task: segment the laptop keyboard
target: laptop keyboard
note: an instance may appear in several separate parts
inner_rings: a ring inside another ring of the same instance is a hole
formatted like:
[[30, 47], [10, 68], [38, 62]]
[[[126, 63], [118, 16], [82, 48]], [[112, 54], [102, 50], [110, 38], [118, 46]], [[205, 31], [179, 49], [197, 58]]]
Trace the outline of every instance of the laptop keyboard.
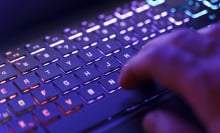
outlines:
[[[38, 133], [51, 132], [58, 132], [55, 127], [66, 122], [71, 123], [67, 117], [72, 117], [79, 112], [87, 118], [89, 111], [84, 111], [105, 98], [117, 97], [126, 99], [126, 92], [118, 85], [117, 80], [121, 67], [125, 65], [127, 61], [139, 51], [145, 43], [153, 38], [181, 27], [188, 27], [197, 29], [212, 23], [220, 21], [219, 11], [220, 5], [220, 0], [190, 0], [180, 7], [176, 8], [165, 7], [166, 3], [155, 1], [147, 0], [148, 3], [135, 0], [121, 7], [117, 7], [110, 15], [103, 14], [99, 14], [96, 21], [82, 21], [80, 29], [70, 28], [66, 28], [57, 36], [48, 36], [44, 37], [44, 44], [27, 44], [23, 47], [6, 52], [0, 60], [0, 133], [27, 132], [34, 132]], [[123, 108], [113, 112], [106, 117], [88, 120], [84, 123], [90, 123], [84, 126], [81, 122], [81, 128], [74, 130], [73, 128], [68, 130], [69, 124], [64, 130], [67, 132], [78, 132], [96, 124], [99, 122], [108, 118], [122, 110]], [[154, 97], [160, 94], [163, 90], [152, 94], [148, 98]], [[93, 113], [93, 118], [99, 117], [97, 113]], [[107, 112], [108, 108], [104, 107], [103, 112]], [[145, 98], [143, 101], [139, 100], [140, 103], [147, 100]], [[96, 106], [103, 109], [103, 106]], [[94, 107], [91, 107], [96, 112]]]

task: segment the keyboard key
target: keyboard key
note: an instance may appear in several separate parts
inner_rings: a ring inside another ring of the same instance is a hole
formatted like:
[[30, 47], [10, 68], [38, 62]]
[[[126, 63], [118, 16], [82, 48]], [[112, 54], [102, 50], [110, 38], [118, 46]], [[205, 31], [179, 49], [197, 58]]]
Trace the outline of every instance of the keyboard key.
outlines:
[[135, 51], [131, 48], [133, 47], [129, 47], [129, 48], [124, 49], [114, 55], [121, 63], [125, 65], [129, 59], [135, 55]]
[[90, 33], [95, 31], [99, 29], [100, 29], [100, 25], [98, 23], [97, 25], [95, 21], [87, 22], [89, 21], [82, 21], [81, 24], [83, 31], [87, 32], [85, 33]]
[[17, 88], [13, 85], [15, 84], [9, 83], [7, 83], [0, 86], [0, 103], [3, 103], [16, 97], [17, 97], [18, 93]]
[[36, 74], [39, 76], [42, 81], [46, 83], [50, 82], [50, 81], [58, 78], [62, 76], [61, 75], [60, 71], [57, 67], [56, 65], [52, 64], [50, 65], [49, 65], [45, 67], [44, 67], [38, 71], [37, 72]]
[[97, 39], [95, 35], [91, 34], [89, 34], [83, 33], [83, 35], [79, 37], [78, 37], [75, 39], [73, 40], [76, 41], [79, 45], [80, 47], [84, 48], [90, 46], [96, 45], [97, 43]]
[[51, 36], [47, 35], [49, 36], [45, 36], [44, 40], [45, 40], [47, 44], [49, 44], [50, 47], [54, 47], [58, 45], [62, 44], [66, 41], [63, 40], [63, 36], [59, 34]]
[[60, 62], [59, 60], [58, 65], [66, 74], [71, 72], [75, 70], [77, 70], [82, 67], [82, 63], [76, 55], [73, 55], [69, 56], [65, 58], [63, 58]]
[[97, 29], [95, 32], [100, 39], [102, 39], [110, 36], [111, 35], [115, 34], [113, 30], [109, 27], [103, 27], [105, 26], [101, 27], [98, 31]]
[[80, 89], [79, 92], [78, 92], [81, 97], [89, 104], [95, 102], [95, 101], [100, 99], [104, 97], [103, 89], [97, 84], [91, 84], [85, 87]]
[[137, 35], [141, 38], [143, 39], [141, 40], [146, 40], [152, 37], [155, 37], [157, 32], [158, 31], [154, 28], [156, 27], [144, 26], [142, 27], [135, 27], [135, 30], [134, 30]]
[[89, 48], [79, 52], [78, 56], [87, 64], [90, 64], [101, 59], [101, 55], [98, 50], [94, 47], [91, 47]]
[[36, 75], [35, 75], [32, 73], [25, 75], [18, 78], [14, 81], [14, 82], [16, 86], [22, 93], [26, 93], [30, 91], [39, 87], [40, 86], [40, 82]]
[[114, 73], [110, 75], [101, 80], [100, 83], [105, 90], [109, 93], [112, 93], [121, 88], [118, 86], [118, 79], [117, 81], [118, 77], [118, 74], [116, 73]]
[[100, 74], [96, 69], [96, 68], [92, 66], [88, 66], [88, 67], [80, 69], [81, 70], [76, 71], [75, 76], [79, 78], [84, 84], [87, 84], [96, 80], [100, 78]]
[[31, 114], [27, 114], [25, 115], [13, 120], [13, 121], [10, 122], [10, 126], [14, 129], [15, 132], [22, 133], [31, 133], [36, 131], [37, 129], [37, 125], [33, 118]]
[[27, 58], [20, 60], [14, 63], [14, 66], [18, 69], [20, 73], [25, 74], [26, 74], [39, 68], [38, 63], [32, 56], [28, 56]]
[[62, 44], [55, 47], [55, 49], [59, 51], [63, 56], [66, 56], [71, 54], [76, 53], [79, 51], [77, 46], [76, 43], [75, 43], [71, 41], [64, 41], [66, 42]]
[[[12, 119], [12, 116], [9, 111], [6, 105], [7, 104], [1, 104], [0, 109], [0, 125], [1, 125], [0, 128], [2, 125], [1, 124], [8, 122], [8, 121]], [[1, 132], [1, 128], [0, 130]]]
[[129, 32], [127, 32], [123, 34], [117, 34], [115, 39], [125, 46], [128, 45], [130, 45], [134, 43], [139, 40], [134, 34], [135, 33]]
[[77, 79], [75, 79], [77, 78], [71, 75], [68, 76], [63, 78], [57, 79], [59, 80], [54, 81], [54, 85], [63, 93], [65, 94], [71, 92], [69, 91], [73, 91], [79, 88], [79, 83]]
[[38, 109], [34, 111], [34, 115], [37, 121], [38, 122], [43, 126], [45, 126], [50, 124], [58, 120], [59, 118], [60, 120], [60, 113], [57, 108], [54, 104], [48, 104], [40, 108], [38, 108]]
[[171, 22], [166, 19], [168, 18], [163, 18], [157, 21], [154, 21], [152, 24], [159, 33], [164, 33], [169, 30], [173, 29], [173, 26]]
[[9, 60], [8, 61], [12, 63], [18, 60], [25, 58], [26, 55], [24, 50], [19, 48], [17, 48], [17, 49], [9, 51], [5, 53], [5, 57]]
[[121, 46], [119, 43], [112, 39], [108, 40], [104, 42], [100, 42], [97, 46], [104, 54], [105, 55], [107, 56], [115, 52], [118, 52], [120, 50]]
[[59, 98], [56, 102], [56, 103], [58, 107], [61, 111], [62, 112], [66, 115], [68, 115], [79, 110], [83, 107], [82, 101], [79, 96], [74, 93], [70, 93], [72, 94], [63, 95], [65, 96]]
[[129, 19], [124, 19], [126, 20], [121, 20], [118, 22], [113, 24], [113, 28], [116, 33], [123, 31], [121, 30], [126, 30], [134, 25], [133, 24]]
[[6, 63], [5, 64], [5, 60], [2, 56], [0, 59], [0, 67], [4, 66]]
[[53, 62], [57, 62], [55, 61], [59, 60], [57, 55], [56, 55], [54, 51], [53, 52], [51, 48], [50, 50], [48, 49], [44, 51], [36, 54], [35, 56], [40, 63], [45, 66]]
[[114, 13], [115, 16], [120, 19], [125, 19], [130, 17], [133, 16], [134, 12], [133, 14], [133, 11], [132, 11], [128, 8], [126, 6], [122, 8], [120, 7], [116, 8], [115, 12]]
[[17, 77], [16, 73], [17, 74], [15, 70], [12, 66], [8, 64], [9, 65], [6, 65], [2, 67], [0, 67], [0, 84], [2, 84], [10, 80], [12, 80], [16, 78]]
[[33, 97], [37, 104], [42, 105], [40, 106], [47, 104], [49, 102], [53, 101], [58, 98], [58, 92], [57, 92], [52, 84], [47, 84], [49, 85], [45, 85], [41, 87], [40, 88], [35, 90], [32, 92], [31, 93]]
[[101, 69], [101, 72], [105, 75], [107, 75], [111, 73], [120, 69], [121, 64], [117, 61], [113, 58], [115, 57], [110, 57], [112, 56], [108, 57], [99, 61], [95, 64], [97, 68], [98, 67], [100, 71]]
[[25, 45], [25, 49], [31, 53], [35, 53], [41, 49], [43, 50], [46, 49], [42, 46], [44, 45], [36, 44], [29, 43]]
[[32, 98], [28, 95], [23, 95], [21, 96], [16, 98], [10, 101], [9, 102], [9, 107], [14, 114], [18, 116], [19, 116], [31, 111], [37, 107], [35, 106]]

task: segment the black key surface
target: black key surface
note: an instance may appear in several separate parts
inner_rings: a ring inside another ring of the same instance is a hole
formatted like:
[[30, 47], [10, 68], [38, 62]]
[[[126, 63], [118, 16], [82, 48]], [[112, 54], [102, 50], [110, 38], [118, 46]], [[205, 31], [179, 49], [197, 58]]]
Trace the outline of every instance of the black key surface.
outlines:
[[101, 60], [96, 63], [95, 62], [96, 68], [97, 66], [99, 70], [105, 75], [107, 75], [111, 73], [120, 69], [121, 65], [114, 57], [110, 56], [108, 57], [107, 57]]
[[121, 46], [121, 44], [116, 41], [112, 39], [102, 42], [98, 43], [97, 47], [103, 52], [103, 55], [104, 53], [107, 57], [110, 53], [111, 54], [120, 50]]
[[44, 105], [50, 102], [55, 100], [56, 98], [57, 100], [58, 94], [58, 93], [55, 88], [52, 84], [47, 84], [43, 86], [41, 86], [41, 87], [37, 89], [32, 92], [31, 93], [33, 97], [37, 104], [38, 103], [40, 105]]
[[26, 93], [30, 91], [39, 87], [40, 85], [40, 81], [34, 73], [30, 73], [30, 74], [25, 75], [18, 78], [14, 81], [14, 82], [16, 86], [22, 93]]
[[95, 102], [95, 101], [100, 99], [104, 97], [104, 93], [102, 88], [98, 84], [94, 83], [92, 84], [91, 84], [83, 88], [81, 88], [78, 92], [81, 97], [86, 101], [84, 102], [90, 103], [88, 104]]
[[14, 66], [18, 69], [20, 73], [25, 74], [26, 74], [39, 68], [39, 66], [37, 60], [31, 56], [28, 56], [27, 58], [20, 60], [14, 63]]
[[75, 55], [70, 55], [72, 56], [69, 56], [65, 58], [64, 58], [58, 62], [57, 63], [60, 68], [66, 73], [69, 73], [82, 67], [82, 63], [79, 58]]
[[35, 104], [34, 104], [33, 100], [30, 95], [26, 94], [27, 95], [23, 95], [11, 100], [10, 102], [9, 100], [9, 107], [14, 114], [18, 116], [19, 116], [31, 111], [36, 108]]
[[88, 64], [92, 63], [101, 59], [101, 55], [99, 51], [94, 47], [91, 47], [89, 48], [79, 52], [78, 56], [87, 64]]
[[42, 81], [46, 83], [51, 81], [52, 80], [56, 79], [60, 77], [61, 77], [61, 72], [56, 65], [52, 64], [50, 65], [49, 65], [45, 67], [42, 67], [44, 68], [38, 70], [36, 73]]
[[0, 67], [0, 82], [1, 84], [7, 82], [7, 81], [15, 79], [17, 77], [17, 73], [13, 67], [9, 64], [7, 65], [6, 65], [2, 67]]
[[79, 110], [83, 108], [83, 102], [81, 98], [76, 94], [74, 93], [69, 93], [71, 94], [64, 95], [64, 96], [59, 98], [56, 102], [56, 103], [58, 107], [61, 111], [63, 113], [66, 115], [68, 115]]
[[51, 49], [48, 49], [46, 50], [36, 54], [35, 56], [40, 63], [45, 66], [46, 65], [47, 65], [58, 60], [59, 59], [56, 52], [55, 51]]
[[12, 82], [10, 82], [5, 84], [4, 84], [0, 86], [0, 103], [3, 103], [14, 98], [18, 95], [18, 90]]
[[68, 76], [58, 79], [55, 81], [54, 80], [54, 84], [62, 93], [66, 94], [64, 93], [70, 93], [68, 92], [73, 91], [79, 88], [79, 82], [77, 78], [72, 75], [68, 75]]
[[94, 66], [89, 66], [84, 68], [83, 68], [75, 72], [75, 76], [79, 78], [84, 84], [87, 84], [100, 78], [101, 74], [100, 76], [100, 72], [98, 72]]

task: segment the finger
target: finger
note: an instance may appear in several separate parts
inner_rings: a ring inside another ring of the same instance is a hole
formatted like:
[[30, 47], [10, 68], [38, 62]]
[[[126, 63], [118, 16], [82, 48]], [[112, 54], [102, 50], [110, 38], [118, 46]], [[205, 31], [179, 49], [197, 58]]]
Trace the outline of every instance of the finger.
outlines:
[[122, 69], [119, 79], [120, 82], [119, 82], [122, 87], [130, 89], [135, 88], [141, 87], [143, 81], [145, 81], [150, 77], [157, 79], [162, 83], [168, 87], [174, 87], [178, 86], [180, 80], [179, 79], [179, 75], [183, 75], [192, 67], [190, 66], [194, 64], [194, 58], [188, 53], [182, 50], [177, 48], [173, 45], [166, 45], [156, 46], [156, 45], [146, 49], [145, 51], [138, 54], [128, 62], [127, 66]]
[[144, 119], [143, 124], [145, 132], [150, 133], [197, 133], [202, 132], [197, 129], [197, 128], [192, 125], [191, 125], [184, 120], [170, 113], [162, 111], [155, 111], [146, 115], [146, 116]]
[[198, 34], [199, 32], [200, 34], [208, 36], [214, 39], [219, 40], [220, 38], [219, 39], [220, 31], [220, 24], [216, 23], [214, 24], [213, 24], [207, 27], [201, 28], [203, 29], [198, 30]]
[[169, 34], [166, 34], [155, 39], [146, 44], [142, 50], [140, 51], [143, 52], [148, 48], [148, 47], [164, 45], [170, 44], [174, 45], [179, 48], [197, 56], [206, 56], [212, 53], [215, 49], [217, 45], [216, 44], [214, 39], [208, 36], [203, 34], [199, 34], [199, 33], [193, 30], [187, 29], [181, 29], [179, 30], [178, 30]]

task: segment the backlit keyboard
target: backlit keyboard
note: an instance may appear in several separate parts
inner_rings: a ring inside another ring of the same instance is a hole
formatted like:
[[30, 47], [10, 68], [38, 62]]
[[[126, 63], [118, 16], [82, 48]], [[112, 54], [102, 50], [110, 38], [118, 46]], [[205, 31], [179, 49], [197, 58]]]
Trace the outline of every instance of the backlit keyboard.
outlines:
[[[81, 21], [80, 28], [74, 27], [64, 29], [60, 34], [58, 33], [54, 36], [49, 35], [43, 38], [44, 43], [34, 44], [27, 44], [23, 47], [8, 51], [0, 59], [0, 133], [13, 133], [30, 132], [43, 133], [49, 132], [53, 133], [62, 131], [65, 132], [80, 132], [85, 130], [104, 121], [109, 120], [122, 111], [133, 108], [134, 111], [138, 105], [151, 99], [157, 98], [165, 90], [151, 92], [145, 97], [140, 97], [139, 92], [128, 92], [124, 90], [118, 85], [117, 80], [121, 67], [125, 65], [127, 61], [139, 51], [146, 42], [160, 35], [174, 30], [181, 27], [187, 27], [197, 29], [215, 22], [220, 22], [220, 0], [189, 0], [181, 6], [177, 7], [168, 7], [165, 1], [155, 1], [147, 0], [147, 2], [134, 0], [120, 7], [116, 7], [112, 14], [100, 14], [92, 21]], [[131, 102], [126, 104], [130, 100]]]

